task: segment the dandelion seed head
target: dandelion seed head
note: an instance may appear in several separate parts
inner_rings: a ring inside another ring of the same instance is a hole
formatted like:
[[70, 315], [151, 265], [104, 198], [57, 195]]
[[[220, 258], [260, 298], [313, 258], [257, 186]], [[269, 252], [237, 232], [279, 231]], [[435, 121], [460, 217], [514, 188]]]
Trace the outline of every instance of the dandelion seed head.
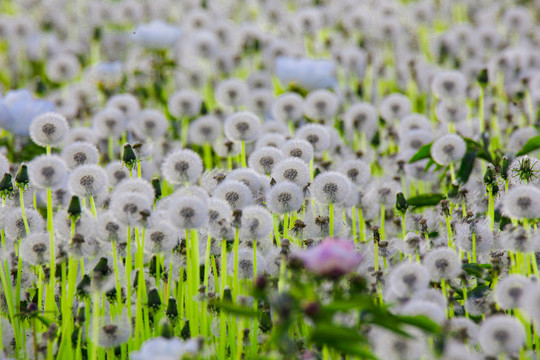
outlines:
[[23, 242], [21, 242], [21, 246], [20, 251], [21, 257], [25, 263], [35, 266], [48, 264], [50, 260], [50, 237], [48, 233], [40, 233], [34, 233], [26, 236]]
[[95, 196], [105, 188], [107, 180], [107, 175], [104, 169], [97, 165], [81, 165], [72, 171], [72, 172], [69, 176], [68, 183], [68, 187], [71, 193], [81, 197], [88, 197]]
[[443, 279], [447, 279], [449, 280], [454, 278], [461, 272], [461, 261], [457, 253], [451, 249], [446, 247], [442, 247], [430, 251], [426, 255], [423, 261], [428, 270], [433, 281], [439, 281]]
[[111, 106], [97, 112], [92, 119], [93, 126], [95, 130], [99, 137], [104, 138], [109, 138], [110, 136], [117, 137], [121, 135], [125, 131], [126, 127], [125, 117], [125, 113], [119, 109]]
[[531, 284], [530, 280], [524, 276], [519, 274], [510, 274], [500, 280], [497, 284], [494, 291], [495, 299], [501, 308], [506, 310], [521, 307], [523, 303], [523, 300], [526, 290]]
[[404, 95], [396, 93], [388, 95], [384, 98], [379, 108], [380, 113], [383, 118], [388, 121], [398, 120], [409, 114], [411, 111], [411, 104], [409, 99]]
[[368, 103], [357, 103], [350, 106], [346, 111], [343, 117], [345, 127], [350, 136], [355, 132], [358, 134], [364, 133], [367, 140], [370, 140], [374, 135], [377, 129], [378, 123], [378, 116], [377, 109], [372, 105]]
[[296, 134], [297, 138], [307, 141], [313, 146], [315, 153], [319, 154], [323, 152], [329, 148], [331, 139], [330, 138], [330, 134], [327, 129], [323, 126], [318, 124], [306, 124], [299, 128]]
[[235, 113], [227, 117], [224, 126], [225, 135], [232, 141], [240, 141], [251, 142], [256, 140], [260, 133], [261, 127], [261, 123], [259, 117], [253, 113], [245, 111]]
[[278, 182], [288, 181], [293, 183], [297, 185], [302, 188], [308, 185], [310, 178], [309, 170], [308, 166], [304, 161], [299, 158], [286, 158], [274, 166], [271, 176], [273, 178]]
[[191, 143], [195, 144], [200, 145], [207, 143], [214, 143], [221, 134], [222, 130], [222, 123], [216, 116], [212, 115], [205, 115], [198, 118], [189, 124], [189, 133], [188, 137]]
[[42, 189], [47, 188], [55, 188], [63, 184], [66, 178], [67, 172], [67, 166], [64, 160], [60, 156], [54, 155], [40, 155], [32, 160], [29, 164], [28, 169], [31, 182], [37, 187]]
[[388, 282], [389, 286], [398, 294], [406, 295], [407, 294], [412, 294], [416, 292], [427, 288], [430, 280], [430, 275], [428, 269], [424, 265], [416, 263], [410, 263], [404, 262], [395, 267], [391, 273]]
[[105, 169], [107, 176], [108, 187], [114, 187], [121, 182], [129, 178], [129, 169], [120, 161], [115, 161], [108, 163]]
[[173, 184], [181, 184], [185, 182], [192, 183], [197, 182], [203, 171], [203, 165], [202, 160], [199, 154], [191, 150], [185, 149], [181, 150], [178, 150], [170, 154], [164, 161], [162, 165], [162, 169], [163, 175], [167, 181]]
[[313, 159], [314, 151], [313, 147], [309, 141], [300, 139], [292, 139], [285, 142], [281, 148], [282, 151], [285, 156], [298, 158], [302, 160], [307, 164]]
[[525, 333], [522, 324], [514, 318], [506, 315], [494, 315], [483, 321], [479, 330], [478, 340], [482, 349], [486, 354], [497, 355], [501, 353], [508, 354], [513, 354], [517, 353], [525, 341]]
[[243, 209], [243, 213], [241, 221], [241, 225], [239, 234], [242, 240], [253, 240], [262, 241], [267, 239], [273, 231], [273, 219], [271, 213], [263, 207], [256, 205], [250, 205], [252, 206], [247, 206]]
[[297, 185], [290, 182], [285, 181], [283, 182], [279, 182], [270, 189], [266, 196], [268, 208], [273, 212], [278, 213], [287, 213], [299, 210], [302, 206], [303, 202], [303, 193], [301, 188]]
[[243, 80], [230, 78], [222, 81], [217, 85], [215, 92], [216, 100], [222, 105], [230, 107], [236, 108], [241, 105], [246, 103], [249, 95], [249, 89], [247, 85]]
[[502, 199], [502, 205], [503, 213], [512, 218], [519, 219], [532, 219], [540, 217], [540, 189], [531, 185], [520, 185], [512, 187], [507, 193], [505, 193]]
[[169, 209], [169, 219], [172, 225], [173, 225], [179, 229], [196, 229], [205, 225], [208, 219], [208, 207], [206, 202], [197, 196], [191, 196], [178, 196], [175, 201], [170, 204]]
[[168, 100], [167, 104], [169, 111], [174, 117], [179, 118], [186, 116], [187, 117], [191, 117], [196, 116], [200, 113], [202, 105], [202, 100], [200, 96], [196, 91], [188, 89], [184, 89], [175, 92], [171, 94]]
[[336, 95], [330, 91], [325, 89], [318, 89], [320, 90], [315, 90], [309, 93], [305, 99], [304, 106], [304, 111], [307, 117], [314, 120], [320, 120], [326, 123], [333, 123], [334, 117], [337, 112], [339, 104], [339, 101]]
[[47, 112], [35, 117], [30, 124], [29, 131], [30, 136], [33, 142], [42, 147], [59, 147], [64, 141], [69, 130], [69, 126], [66, 118], [58, 113], [52, 112]]
[[135, 96], [130, 94], [124, 93], [126, 94], [118, 94], [113, 96], [109, 98], [106, 104], [106, 109], [113, 108], [119, 110], [127, 121], [129, 121], [135, 117], [140, 111], [140, 106], [139, 102]]
[[446, 134], [434, 141], [431, 147], [431, 155], [433, 159], [437, 164], [445, 166], [458, 161], [464, 157], [466, 150], [466, 144], [464, 140], [459, 136], [454, 134]]
[[271, 112], [274, 119], [278, 121], [284, 122], [291, 121], [295, 123], [302, 119], [304, 112], [304, 102], [303, 98], [299, 95], [295, 93], [284, 93], [274, 100], [271, 107]]
[[339, 203], [345, 200], [347, 196], [349, 196], [351, 192], [351, 187], [350, 182], [345, 175], [338, 172], [330, 171], [317, 175], [312, 184], [313, 193], [316, 200], [323, 204], [335, 203]]
[[277, 148], [273, 147], [266, 146], [258, 149], [253, 152], [249, 157], [248, 162], [249, 167], [253, 169], [257, 172], [261, 174], [270, 174], [272, 171], [275, 165], [279, 163], [284, 157], [282, 151]]
[[249, 187], [243, 183], [239, 181], [231, 180], [226, 180], [220, 184], [214, 189], [213, 196], [220, 199], [227, 201], [233, 210], [237, 209], [241, 209], [250, 204], [253, 200], [253, 196], [251, 191]]

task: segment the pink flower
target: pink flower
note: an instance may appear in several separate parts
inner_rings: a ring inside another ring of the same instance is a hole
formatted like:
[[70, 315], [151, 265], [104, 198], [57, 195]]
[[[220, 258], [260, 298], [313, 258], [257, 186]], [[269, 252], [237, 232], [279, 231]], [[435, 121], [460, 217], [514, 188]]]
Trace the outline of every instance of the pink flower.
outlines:
[[300, 251], [297, 255], [303, 262], [306, 268], [316, 274], [331, 277], [339, 277], [353, 271], [361, 262], [363, 258], [356, 250], [354, 243], [349, 240], [333, 238], [327, 238], [315, 247], [306, 250]]

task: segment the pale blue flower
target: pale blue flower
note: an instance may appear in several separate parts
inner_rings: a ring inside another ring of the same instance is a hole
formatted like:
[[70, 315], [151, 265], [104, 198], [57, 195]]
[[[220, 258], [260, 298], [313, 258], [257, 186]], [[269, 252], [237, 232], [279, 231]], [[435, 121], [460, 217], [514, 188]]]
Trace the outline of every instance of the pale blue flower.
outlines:
[[27, 136], [28, 134], [30, 124], [35, 117], [44, 113], [54, 111], [54, 107], [53, 103], [48, 101], [35, 99], [29, 91], [25, 89], [20, 89], [18, 90], [8, 91], [4, 97], [0, 99], [0, 127], [5, 129], [16, 135], [22, 135]]
[[303, 88], [309, 90], [332, 87], [337, 84], [335, 64], [332, 61], [320, 59], [295, 58], [282, 56], [277, 58], [275, 64], [275, 68], [276, 74], [282, 84], [287, 85], [294, 83]]
[[138, 25], [135, 30], [132, 38], [134, 42], [146, 48], [157, 50], [171, 48], [180, 38], [182, 31], [180, 27], [173, 26], [158, 20], [156, 20], [150, 23]]

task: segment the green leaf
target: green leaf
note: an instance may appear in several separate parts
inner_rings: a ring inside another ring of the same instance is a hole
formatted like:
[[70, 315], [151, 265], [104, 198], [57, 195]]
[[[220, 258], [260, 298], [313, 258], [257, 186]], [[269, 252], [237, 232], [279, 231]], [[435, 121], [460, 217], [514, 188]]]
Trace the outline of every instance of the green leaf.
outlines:
[[468, 274], [475, 277], [479, 278], [483, 278], [485, 271], [479, 264], [473, 263], [462, 264], [462, 269]]
[[409, 163], [413, 163], [421, 160], [431, 158], [431, 154], [430, 152], [432, 144], [433, 143], [430, 143], [423, 146], [418, 150], [416, 154], [412, 156], [412, 157], [409, 161]]
[[434, 206], [439, 204], [441, 200], [442, 200], [446, 197], [444, 195], [437, 193], [432, 193], [430, 194], [424, 194], [412, 197], [411, 196], [408, 200], [407, 198], [407, 203], [411, 206], [419, 207], [428, 206]]
[[376, 359], [376, 357], [368, 351], [364, 345], [368, 342], [356, 329], [341, 327], [325, 323], [316, 325], [312, 331], [310, 337], [310, 341], [318, 345], [325, 345], [340, 352], [368, 359]]
[[473, 150], [466, 153], [461, 162], [461, 164], [457, 174], [457, 178], [460, 184], [465, 184], [468, 180], [473, 169], [475, 160], [477, 155], [477, 150]]
[[257, 316], [257, 312], [251, 308], [234, 304], [228, 301], [214, 301], [210, 304], [228, 313], [240, 316], [253, 317]]
[[536, 135], [538, 136], [533, 137], [527, 141], [520, 151], [516, 152], [516, 156], [520, 156], [525, 155], [540, 148], [540, 135]]
[[465, 142], [467, 147], [467, 152], [477, 151], [476, 152], [476, 156], [491, 163], [493, 163], [493, 159], [490, 153], [479, 143], [469, 138], [462, 137]]
[[405, 324], [411, 325], [427, 332], [434, 333], [438, 333], [440, 330], [440, 326], [428, 317], [424, 315], [410, 316], [401, 315], [397, 316], [398, 320]]

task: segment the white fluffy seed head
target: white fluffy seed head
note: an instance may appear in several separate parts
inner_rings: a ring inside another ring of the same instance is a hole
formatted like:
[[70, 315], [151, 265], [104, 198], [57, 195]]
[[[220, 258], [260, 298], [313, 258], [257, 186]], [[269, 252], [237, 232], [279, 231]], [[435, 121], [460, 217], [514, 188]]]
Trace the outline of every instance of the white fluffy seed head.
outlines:
[[312, 144], [306, 140], [300, 139], [292, 139], [285, 142], [281, 149], [283, 153], [286, 157], [292, 157], [299, 158], [306, 163], [308, 163], [313, 159], [314, 151]]
[[439, 98], [462, 99], [466, 94], [467, 85], [467, 81], [465, 77], [461, 72], [452, 70], [450, 71], [442, 71], [438, 73], [434, 76], [432, 81], [431, 88], [434, 94]]
[[446, 319], [446, 308], [442, 308], [437, 304], [424, 300], [413, 299], [406, 304], [401, 311], [403, 314], [412, 316], [423, 315], [429, 318], [438, 324], [442, 325]]
[[174, 117], [179, 118], [184, 116], [191, 117], [198, 115], [200, 113], [202, 104], [202, 100], [200, 96], [196, 91], [188, 89], [185, 89], [174, 92], [170, 96], [167, 103], [169, 111]]
[[411, 150], [415, 153], [423, 146], [431, 142], [432, 140], [432, 135], [430, 131], [422, 130], [412, 130], [400, 136], [399, 146], [401, 151], [406, 151]]
[[172, 224], [179, 229], [196, 229], [204, 226], [208, 219], [208, 208], [206, 202], [196, 196], [178, 196], [174, 202], [170, 204], [169, 213], [169, 219]]
[[87, 142], [80, 142], [76, 141], [64, 147], [61, 155], [70, 170], [82, 165], [97, 164], [99, 160], [99, 154], [98, 150], [94, 144]]
[[202, 145], [206, 143], [214, 143], [221, 134], [222, 132], [222, 123], [216, 116], [212, 115], [205, 115], [198, 118], [189, 124], [188, 137], [191, 143], [199, 145]]
[[513, 186], [508, 192], [503, 195], [502, 204], [503, 213], [512, 218], [517, 219], [532, 219], [540, 217], [540, 189], [532, 185], [520, 185], [516, 186]]
[[399, 134], [404, 134], [410, 131], [415, 130], [420, 130], [431, 131], [431, 124], [429, 120], [425, 115], [416, 113], [412, 113], [407, 115], [400, 120], [398, 127]]
[[455, 278], [461, 272], [461, 261], [457, 253], [451, 249], [446, 247], [441, 247], [430, 251], [426, 255], [423, 261], [429, 272], [432, 280], [437, 282], [443, 279], [449, 280]]
[[145, 249], [149, 254], [168, 253], [172, 251], [174, 247], [178, 245], [179, 241], [178, 232], [169, 222], [165, 221], [158, 221], [149, 228], [145, 229], [145, 244], [144, 242]]
[[97, 165], [83, 165], [76, 168], [70, 175], [68, 181], [68, 189], [74, 194], [81, 197], [88, 197], [95, 196], [101, 192], [105, 187], [107, 180], [107, 176], [105, 170], [101, 167]]
[[319, 154], [323, 152], [329, 148], [331, 139], [330, 138], [330, 134], [327, 129], [323, 126], [319, 124], [306, 124], [299, 128], [296, 134], [297, 138], [307, 141], [313, 146], [315, 153]]
[[308, 165], [304, 161], [299, 158], [294, 158], [286, 158], [274, 166], [271, 175], [278, 183], [286, 181], [291, 182], [302, 188], [302, 189], [307, 186], [310, 180], [310, 173]]
[[531, 281], [523, 275], [517, 274], [511, 274], [498, 281], [494, 291], [495, 299], [501, 308], [505, 310], [522, 307], [524, 297], [527, 287], [531, 286]]
[[124, 166], [123, 162], [119, 161], [114, 161], [107, 164], [105, 169], [107, 174], [108, 184], [109, 187], [114, 187], [120, 182], [129, 178], [129, 171], [126, 166]]
[[68, 52], [63, 52], [54, 56], [47, 61], [46, 68], [46, 72], [47, 76], [51, 81], [55, 83], [59, 83], [66, 82], [72, 80], [77, 76], [80, 71], [81, 66], [76, 56]]
[[507, 354], [516, 354], [523, 345], [525, 341], [525, 333], [522, 324], [516, 319], [507, 315], [495, 315], [484, 320], [480, 327], [478, 340], [483, 351], [489, 355], [498, 355], [502, 353]]
[[253, 113], [245, 111], [232, 114], [226, 118], [224, 126], [225, 135], [232, 141], [240, 141], [251, 142], [256, 140], [260, 134], [261, 124], [259, 117]]
[[355, 133], [364, 133], [368, 141], [374, 136], [378, 126], [378, 114], [376, 108], [372, 105], [368, 103], [357, 103], [350, 106], [343, 116], [345, 128], [350, 136]]
[[66, 136], [64, 143], [68, 145], [75, 142], [87, 142], [96, 145], [98, 140], [96, 135], [94, 131], [90, 128], [84, 127], [73, 127], [75, 128], [70, 128]]
[[168, 182], [174, 184], [181, 184], [186, 182], [191, 183], [195, 183], [199, 178], [203, 171], [203, 164], [199, 154], [189, 149], [181, 149], [183, 150], [178, 150], [170, 154], [164, 161], [162, 167], [163, 175]]
[[[253, 250], [248, 248], [241, 248], [238, 252], [238, 274], [239, 278], [244, 279], [253, 279], [254, 275]], [[256, 255], [256, 270], [258, 275], [260, 274], [262, 275], [265, 271], [265, 260], [257, 250]], [[228, 273], [233, 274], [235, 269], [235, 260], [233, 256], [228, 257], [228, 262], [227, 267]]]
[[396, 182], [392, 180], [376, 180], [369, 186], [365, 195], [365, 199], [370, 203], [385, 205], [387, 207], [391, 207], [395, 204], [396, 198], [396, 194], [401, 190], [401, 186]]
[[106, 108], [114, 108], [120, 110], [126, 120], [129, 121], [135, 117], [139, 113], [140, 109], [139, 103], [137, 99], [134, 95], [129, 94], [118, 94], [113, 96], [108, 100], [106, 104]]
[[[9, 211], [5, 216], [4, 221], [4, 229], [6, 237], [13, 240], [23, 238], [28, 235], [25, 229], [24, 220], [20, 209], [14, 209], [13, 211]], [[35, 210], [31, 208], [26, 208], [25, 213], [27, 220], [29, 228], [31, 234], [34, 233], [40, 232], [44, 230], [44, 221], [40, 214]]]
[[239, 168], [230, 172], [227, 176], [227, 180], [238, 181], [245, 184], [249, 188], [253, 195], [256, 195], [259, 191], [261, 187], [261, 181], [257, 172], [250, 168]]
[[20, 255], [25, 264], [36, 266], [48, 264], [50, 260], [50, 237], [48, 233], [42, 232], [30, 234], [21, 242], [20, 249]]
[[213, 196], [220, 199], [224, 200], [228, 202], [232, 209], [241, 209], [250, 204], [253, 200], [253, 196], [248, 186], [243, 183], [239, 181], [231, 180], [225, 180], [214, 189]]
[[65, 117], [58, 113], [52, 112], [49, 112], [36, 116], [32, 121], [29, 128], [29, 133], [33, 142], [40, 146], [45, 147], [49, 146], [52, 147], [59, 147], [64, 141], [69, 130], [69, 126]]
[[255, 149], [257, 150], [264, 147], [271, 147], [282, 150], [281, 149], [286, 141], [284, 135], [280, 133], [276, 133], [273, 132], [269, 133], [265, 133], [259, 137], [255, 144]]
[[129, 192], [127, 193], [137, 193], [147, 197], [149, 200], [153, 201], [155, 196], [155, 191], [153, 187], [150, 182], [144, 179], [140, 178], [127, 178], [122, 181], [114, 188], [113, 195]]
[[272, 104], [271, 108], [271, 112], [274, 119], [279, 121], [286, 122], [291, 121], [295, 123], [302, 119], [304, 112], [304, 102], [303, 98], [299, 95], [295, 93], [284, 93], [277, 98]]
[[146, 138], [155, 139], [162, 137], [166, 134], [169, 125], [167, 120], [165, 116], [161, 111], [154, 109], [144, 109], [137, 114], [133, 119], [132, 126], [136, 134], [141, 138], [146, 139]]
[[41, 189], [48, 188], [55, 188], [63, 184], [67, 174], [67, 166], [63, 159], [56, 155], [40, 155], [32, 160], [29, 164], [28, 169], [31, 183]]
[[208, 221], [211, 226], [216, 224], [221, 221], [230, 222], [232, 219], [232, 211], [231, 207], [227, 201], [223, 199], [213, 197], [209, 200], [208, 205]]
[[339, 101], [336, 95], [330, 91], [325, 89], [318, 89], [320, 90], [315, 90], [309, 93], [305, 99], [304, 108], [305, 113], [308, 118], [319, 121], [323, 121], [331, 125], [334, 121], [334, 117], [337, 112], [339, 104]]
[[252, 241], [253, 240], [262, 241], [267, 239], [273, 231], [273, 219], [271, 213], [263, 207], [256, 205], [252, 205], [244, 208], [241, 220], [241, 226], [239, 232], [240, 239]]
[[303, 191], [297, 184], [285, 181], [276, 184], [267, 192], [266, 199], [267, 205], [270, 210], [275, 213], [282, 214], [297, 211], [302, 207], [303, 201]]
[[99, 137], [104, 138], [109, 138], [109, 136], [118, 137], [125, 131], [126, 127], [125, 115], [122, 111], [115, 107], [106, 107], [105, 109], [101, 110], [95, 114], [92, 120], [93, 126], [95, 130]]
[[311, 186], [315, 199], [322, 204], [337, 203], [343, 202], [351, 192], [351, 185], [346, 176], [338, 172], [332, 171], [327, 171], [316, 176]]
[[426, 267], [422, 264], [416, 263], [403, 262], [394, 269], [390, 275], [388, 285], [396, 294], [403, 295], [412, 294], [420, 290], [426, 289], [429, 284], [430, 279], [430, 275]]
[[409, 114], [411, 111], [411, 104], [409, 99], [405, 95], [397, 93], [388, 95], [384, 98], [379, 108], [380, 113], [383, 118], [388, 121], [398, 120]]
[[442, 122], [447, 123], [452, 123], [456, 124], [466, 120], [467, 118], [468, 108], [460, 101], [442, 100], [439, 101], [435, 110], [437, 118]]
[[343, 162], [340, 164], [337, 170], [341, 173], [345, 175], [353, 184], [360, 187], [366, 185], [370, 180], [371, 176], [371, 172], [370, 168], [368, 164], [361, 160], [356, 159], [352, 159]]
[[479, 327], [475, 322], [470, 319], [466, 317], [452, 317], [449, 322], [450, 336], [456, 340], [462, 343], [467, 343], [473, 345], [477, 342]]
[[264, 116], [268, 114], [270, 110], [272, 104], [273, 98], [273, 91], [269, 89], [255, 89], [251, 90], [247, 103], [247, 109], [261, 116]]
[[494, 238], [493, 233], [490, 229], [489, 221], [479, 221], [472, 224], [469, 224], [465, 222], [456, 224], [454, 233], [456, 245], [457, 245], [458, 249], [464, 252], [472, 252], [473, 248], [473, 234], [474, 236], [474, 243], [477, 254], [486, 254], [492, 249]]
[[141, 226], [146, 217], [145, 212], [150, 215], [153, 203], [148, 196], [145, 196], [139, 193], [131, 192], [121, 192], [123, 193], [114, 194], [111, 199], [110, 204], [110, 209], [112, 210], [119, 221], [126, 225], [133, 226]]
[[247, 84], [243, 81], [239, 79], [227, 79], [220, 82], [217, 86], [215, 92], [216, 100], [222, 105], [230, 107], [236, 108], [241, 105], [246, 103], [248, 97], [249, 91]]
[[261, 174], [270, 174], [276, 164], [277, 164], [283, 159], [283, 155], [282, 151], [277, 148], [273, 147], [266, 146], [256, 150], [250, 155], [248, 159], [248, 163], [249, 167]]
[[117, 219], [114, 212], [110, 210], [99, 212], [98, 217], [96, 223], [96, 236], [100, 241], [109, 243], [114, 241], [115, 242], [121, 242], [126, 240], [127, 232], [127, 228], [125, 224]]
[[465, 154], [466, 150], [466, 144], [464, 140], [459, 136], [455, 134], [446, 134], [434, 141], [431, 147], [431, 155], [433, 159], [437, 164], [445, 166], [458, 161], [462, 159]]

